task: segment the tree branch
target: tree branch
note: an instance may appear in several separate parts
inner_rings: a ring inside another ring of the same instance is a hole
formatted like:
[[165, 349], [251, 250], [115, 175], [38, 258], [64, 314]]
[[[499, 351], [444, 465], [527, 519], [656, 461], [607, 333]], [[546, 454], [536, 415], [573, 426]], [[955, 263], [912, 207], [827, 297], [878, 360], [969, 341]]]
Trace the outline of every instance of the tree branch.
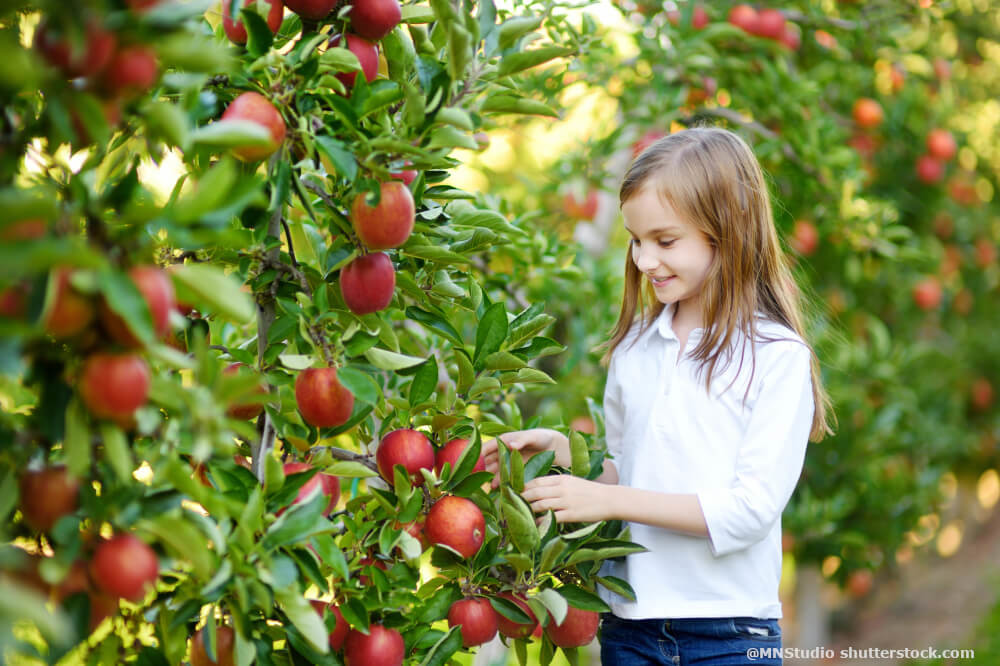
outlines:
[[[268, 412], [265, 410], [258, 422], [260, 435], [260, 440], [251, 444], [252, 471], [262, 484], [264, 480], [265, 459], [273, 447], [276, 433]], [[258, 321], [258, 360], [262, 363], [267, 347], [268, 332], [276, 317], [275, 281], [269, 293], [258, 293], [256, 298]], [[278, 205], [268, 222], [268, 235], [280, 239], [282, 206]], [[265, 261], [272, 264], [280, 264], [280, 245], [268, 251]]]
[[335, 447], [327, 446], [315, 446], [310, 449], [310, 455], [315, 453], [328, 452], [334, 459], [361, 463], [373, 471], [378, 472], [378, 468], [371, 455], [366, 455]]

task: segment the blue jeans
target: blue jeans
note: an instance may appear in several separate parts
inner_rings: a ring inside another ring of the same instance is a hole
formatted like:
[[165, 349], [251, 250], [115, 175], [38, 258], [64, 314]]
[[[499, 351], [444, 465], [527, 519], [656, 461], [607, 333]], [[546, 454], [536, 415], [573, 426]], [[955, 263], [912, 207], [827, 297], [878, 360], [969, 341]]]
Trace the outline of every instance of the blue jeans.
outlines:
[[782, 646], [781, 631], [777, 620], [752, 618], [660, 619], [627, 620], [606, 612], [602, 616], [600, 636], [602, 666], [730, 666], [734, 665], [781, 666], [780, 650]]

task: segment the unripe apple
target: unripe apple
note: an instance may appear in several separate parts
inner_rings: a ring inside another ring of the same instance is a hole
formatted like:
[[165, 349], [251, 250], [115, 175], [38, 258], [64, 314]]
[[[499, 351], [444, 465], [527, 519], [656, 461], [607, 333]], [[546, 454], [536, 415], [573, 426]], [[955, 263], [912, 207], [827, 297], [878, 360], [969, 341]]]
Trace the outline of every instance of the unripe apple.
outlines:
[[335, 603], [328, 603], [318, 600], [311, 600], [310, 603], [323, 620], [325, 612], [333, 613], [336, 618], [335, 627], [329, 634], [329, 646], [332, 651], [337, 652], [342, 649], [350, 631], [350, 627], [339, 608]]
[[353, 32], [373, 41], [381, 40], [401, 22], [401, 8], [398, 0], [352, 0], [351, 9], [348, 14]]
[[243, 93], [232, 101], [221, 116], [221, 120], [244, 120], [253, 122], [262, 126], [270, 132], [271, 140], [269, 144], [261, 146], [248, 146], [233, 148], [232, 151], [235, 156], [244, 161], [255, 161], [263, 159], [278, 150], [286, 135], [286, 124], [281, 114], [267, 98], [256, 92], [251, 91]]
[[429, 510], [425, 525], [425, 532], [429, 541], [434, 544], [448, 546], [467, 559], [473, 557], [484, 543], [486, 533], [484, 516], [478, 506], [469, 499], [452, 495], [448, 495], [439, 499]]
[[538, 625], [538, 622], [534, 613], [528, 604], [525, 599], [510, 592], [505, 592], [498, 595], [500, 597], [512, 602], [520, 608], [531, 620], [526, 623], [522, 623], [516, 622], [507, 618], [501, 614], [498, 614], [498, 622], [499, 632], [505, 637], [509, 639], [523, 639], [532, 635]]
[[354, 395], [339, 382], [336, 368], [328, 367], [326, 368], [309, 368], [299, 373], [295, 383], [295, 394], [297, 406], [305, 421], [318, 428], [339, 426], [348, 421], [353, 411], [354, 403]]
[[819, 234], [817, 229], [812, 222], [805, 220], [796, 220], [794, 224], [792, 234], [790, 240], [790, 245], [795, 251], [804, 256], [811, 256], [816, 250], [819, 243]]
[[449, 628], [459, 625], [462, 638], [463, 647], [467, 648], [484, 644], [494, 638], [498, 631], [498, 614], [486, 598], [468, 598], [454, 602], [450, 608], [447, 615]]
[[558, 625], [553, 619], [545, 628], [545, 632], [554, 645], [564, 648], [580, 647], [591, 643], [596, 635], [599, 623], [599, 614], [594, 611], [582, 610], [568, 605], [567, 614], [562, 623]]
[[34, 529], [45, 532], [49, 531], [61, 517], [72, 513], [78, 508], [79, 482], [67, 472], [66, 466], [55, 466], [37, 470], [28, 470], [22, 473], [19, 480], [20, 500], [20, 508], [25, 522]]
[[756, 34], [758, 29], [759, 19], [757, 11], [751, 6], [744, 4], [740, 4], [731, 8], [728, 17], [728, 22], [733, 25], [751, 34]]
[[71, 269], [63, 267], [53, 270], [50, 279], [50, 302], [43, 317], [43, 325], [47, 333], [58, 339], [70, 338], [80, 333], [88, 327], [94, 319], [96, 314], [94, 306], [90, 299], [74, 290], [69, 283], [72, 273]]
[[376, 461], [379, 472], [383, 479], [391, 485], [394, 480], [394, 469], [395, 465], [401, 465], [410, 476], [414, 483], [419, 485], [424, 482], [420, 468], [429, 470], [433, 469], [435, 463], [433, 446], [425, 435], [420, 431], [409, 429], [399, 429], [389, 433], [382, 439], [376, 452]]
[[757, 20], [755, 35], [756, 34], [762, 37], [776, 40], [780, 38], [783, 32], [785, 25], [785, 19], [780, 10], [769, 8], [758, 11]]
[[[244, 420], [254, 419], [262, 413], [264, 408], [263, 404], [250, 398], [229, 407], [226, 412], [228, 416], [235, 419]], [[246, 367], [243, 363], [236, 362], [228, 365], [223, 372], [226, 374], [233, 375], [241, 372], [241, 368]], [[258, 386], [257, 393], [263, 396], [268, 396], [268, 391], [263, 381]]]
[[[129, 276], [143, 298], [150, 312], [155, 339], [163, 339], [169, 331], [169, 314], [176, 306], [173, 284], [167, 272], [155, 266], [136, 266], [129, 270]], [[139, 347], [142, 343], [129, 328], [125, 321], [103, 301], [100, 308], [101, 323], [109, 334], [118, 342], [127, 347]]]
[[[297, 504], [308, 499], [316, 489], [330, 499], [323, 514], [328, 515], [333, 512], [340, 497], [340, 485], [339, 478], [333, 475], [317, 473], [299, 489], [298, 494], [291, 504]], [[311, 470], [313, 467], [307, 463], [298, 462], [284, 464], [283, 469], [286, 476]]]
[[157, 578], [159, 565], [156, 554], [150, 546], [131, 534], [121, 533], [101, 542], [95, 550], [91, 566], [92, 577], [99, 587], [108, 594], [132, 601], [141, 601]]
[[415, 204], [409, 188], [401, 182], [395, 181], [380, 184], [380, 200], [376, 206], [369, 205], [366, 199], [366, 193], [362, 192], [355, 197], [350, 210], [352, 224], [359, 237], [369, 249], [378, 250], [390, 249], [400, 246], [410, 237], [415, 221]]
[[[245, 44], [249, 38], [241, 17], [233, 20], [231, 12], [232, 0], [223, 0], [222, 9], [224, 32], [231, 41], [237, 44]], [[257, 0], [258, 3], [266, 2], [268, 6], [266, 18], [266, 22], [272, 33], [277, 33], [281, 26], [283, 17], [284, 7], [281, 0]], [[243, 3], [243, 8], [250, 8], [255, 0], [248, 0]]]
[[140, 96], [150, 90], [155, 84], [160, 73], [155, 51], [146, 46], [137, 45], [122, 48], [115, 52], [102, 75], [102, 86], [111, 96], [129, 99]]
[[228, 626], [217, 626], [215, 634], [215, 660], [210, 659], [205, 648], [204, 635], [204, 628], [198, 631], [192, 640], [190, 660], [192, 666], [235, 666], [234, 652], [235, 646], [235, 636], [233, 628]]
[[84, 362], [80, 375], [79, 390], [82, 401], [96, 417], [118, 421], [130, 418], [135, 410], [146, 403], [151, 380], [149, 366], [141, 356], [131, 353], [117, 353], [97, 352], [88, 357]]
[[929, 132], [926, 138], [926, 144], [928, 152], [931, 156], [944, 162], [951, 160], [955, 155], [957, 151], [957, 144], [952, 134], [947, 130], [939, 128], [935, 128]]
[[940, 182], [944, 175], [945, 168], [943, 163], [930, 155], [921, 155], [918, 159], [915, 167], [918, 179], [925, 184], [934, 184]]
[[380, 624], [370, 624], [368, 636], [357, 630], [351, 630], [345, 642], [345, 660], [346, 666], [401, 666], [405, 655], [405, 644], [401, 634], [397, 630], [387, 628]]
[[285, 6], [292, 11], [305, 19], [316, 21], [326, 18], [338, 3], [341, 0], [284, 0]]
[[[357, 58], [361, 67], [361, 72], [367, 82], [373, 81], [378, 76], [378, 49], [376, 44], [356, 34], [346, 33], [346, 46], [342, 44], [344, 37], [338, 33], [328, 42], [331, 47], [344, 47], [353, 53]], [[349, 91], [353, 88], [358, 71], [336, 73], [336, 78], [342, 82]]]
[[[445, 463], [450, 463], [452, 468], [452, 472], [454, 472], [458, 459], [469, 444], [469, 440], [465, 438], [457, 438], [449, 441], [435, 453], [435, 471], [440, 474]], [[472, 473], [486, 471], [484, 458], [481, 454], [471, 472]]]
[[102, 27], [96, 19], [89, 19], [81, 43], [75, 43], [72, 37], [55, 33], [46, 20], [41, 23], [35, 33], [34, 46], [50, 64], [57, 68], [68, 78], [84, 76], [90, 77], [100, 73], [110, 62], [115, 49], [116, 41], [114, 34]]
[[933, 277], [927, 277], [916, 284], [913, 289], [913, 299], [917, 306], [924, 310], [932, 310], [938, 308], [941, 302], [943, 294], [941, 285], [937, 278]]
[[382, 310], [390, 304], [395, 290], [395, 270], [389, 257], [385, 253], [377, 252], [370, 254], [362, 255], [356, 258], [342, 270], [340, 278], [340, 291], [348, 308], [355, 314], [362, 315]]
[[880, 104], [875, 100], [868, 98], [861, 98], [855, 101], [852, 110], [852, 116], [857, 126], [868, 129], [876, 127], [880, 125], [884, 118], [884, 113]]

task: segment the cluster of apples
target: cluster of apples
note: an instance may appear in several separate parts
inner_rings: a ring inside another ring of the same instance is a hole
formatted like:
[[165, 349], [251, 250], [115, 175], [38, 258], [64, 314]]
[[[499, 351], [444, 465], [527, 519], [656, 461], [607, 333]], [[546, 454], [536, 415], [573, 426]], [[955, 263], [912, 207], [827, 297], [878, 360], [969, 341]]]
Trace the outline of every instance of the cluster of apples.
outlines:
[[801, 34], [795, 22], [787, 21], [780, 9], [766, 8], [759, 11], [747, 4], [739, 4], [731, 8], [728, 17], [729, 23], [738, 27], [747, 33], [779, 42], [791, 50], [798, 50], [801, 44]]

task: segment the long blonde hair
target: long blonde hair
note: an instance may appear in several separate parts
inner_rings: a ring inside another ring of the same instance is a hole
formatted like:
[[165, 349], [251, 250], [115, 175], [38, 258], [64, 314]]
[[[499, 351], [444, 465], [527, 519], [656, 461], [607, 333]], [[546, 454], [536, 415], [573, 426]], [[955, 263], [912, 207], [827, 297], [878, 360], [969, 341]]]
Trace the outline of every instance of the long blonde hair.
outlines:
[[[702, 315], [707, 330], [691, 354], [705, 372], [706, 390], [720, 361], [728, 364], [737, 332], [745, 335], [747, 340], [759, 340], [755, 312], [783, 325], [805, 340], [800, 294], [776, 231], [766, 183], [758, 162], [749, 146], [736, 134], [721, 128], [702, 127], [683, 130], [662, 138], [645, 149], [629, 166], [620, 189], [619, 201], [622, 205], [649, 183], [657, 186], [657, 192], [680, 216], [701, 231], [715, 251], [701, 291]], [[608, 363], [614, 350], [626, 339], [638, 315], [641, 333], [661, 314], [665, 305], [657, 300], [649, 283], [635, 265], [629, 248], [625, 264], [625, 292], [618, 320], [612, 331], [603, 361]], [[818, 360], [812, 352], [811, 375], [815, 408], [810, 436], [815, 442], [833, 432], [828, 419], [833, 415], [830, 400], [822, 384]]]

